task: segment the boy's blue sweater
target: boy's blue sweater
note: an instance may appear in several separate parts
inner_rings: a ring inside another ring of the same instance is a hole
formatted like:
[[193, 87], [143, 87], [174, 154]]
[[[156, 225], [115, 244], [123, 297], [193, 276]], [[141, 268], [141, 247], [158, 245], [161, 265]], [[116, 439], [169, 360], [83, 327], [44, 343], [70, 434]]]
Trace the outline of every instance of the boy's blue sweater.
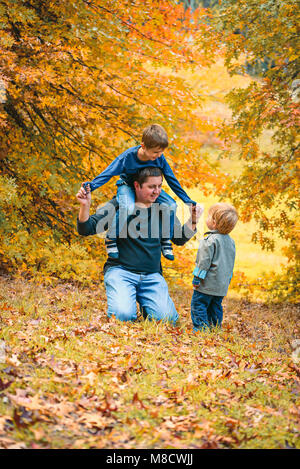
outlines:
[[146, 167], [156, 167], [160, 168], [169, 186], [180, 199], [185, 203], [191, 203], [196, 206], [196, 201], [191, 200], [187, 194], [182, 188], [179, 182], [175, 176], [164, 155], [163, 154], [154, 161], [141, 161], [137, 155], [140, 145], [128, 149], [121, 154], [99, 175], [92, 180], [89, 184], [92, 192], [93, 191], [107, 182], [114, 176], [120, 175], [121, 179], [129, 185], [133, 185], [133, 176], [140, 170]]

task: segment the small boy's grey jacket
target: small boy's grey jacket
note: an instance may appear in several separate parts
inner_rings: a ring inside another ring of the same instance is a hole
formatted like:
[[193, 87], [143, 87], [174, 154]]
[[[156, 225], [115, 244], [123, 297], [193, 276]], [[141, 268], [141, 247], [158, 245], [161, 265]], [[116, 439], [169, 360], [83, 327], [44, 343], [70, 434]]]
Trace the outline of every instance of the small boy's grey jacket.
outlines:
[[213, 231], [205, 233], [205, 237], [200, 242], [196, 262], [196, 266], [200, 271], [203, 270], [207, 271], [205, 278], [200, 280], [200, 284], [194, 289], [206, 294], [218, 296], [226, 296], [233, 271], [235, 259], [235, 241], [227, 234], [221, 234], [217, 231]]

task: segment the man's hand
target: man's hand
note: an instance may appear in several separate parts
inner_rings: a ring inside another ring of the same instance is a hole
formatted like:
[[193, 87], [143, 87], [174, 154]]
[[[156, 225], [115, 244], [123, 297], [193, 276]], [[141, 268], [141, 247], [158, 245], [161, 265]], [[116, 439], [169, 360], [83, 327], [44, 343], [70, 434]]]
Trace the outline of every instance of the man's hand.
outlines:
[[76, 197], [80, 204], [80, 208], [78, 218], [80, 222], [86, 222], [89, 218], [89, 213], [91, 202], [91, 192], [90, 187], [88, 184], [86, 189], [84, 188], [84, 184], [82, 183], [81, 187], [76, 195]]
[[200, 218], [203, 213], [204, 209], [202, 205], [198, 204], [195, 206], [194, 204], [191, 208], [190, 206], [190, 212], [191, 216], [190, 221], [192, 223], [193, 227], [194, 230]]
[[77, 199], [82, 206], [90, 207], [91, 203], [91, 192], [90, 187], [88, 184], [86, 189], [84, 188], [84, 184], [83, 182], [76, 196]]

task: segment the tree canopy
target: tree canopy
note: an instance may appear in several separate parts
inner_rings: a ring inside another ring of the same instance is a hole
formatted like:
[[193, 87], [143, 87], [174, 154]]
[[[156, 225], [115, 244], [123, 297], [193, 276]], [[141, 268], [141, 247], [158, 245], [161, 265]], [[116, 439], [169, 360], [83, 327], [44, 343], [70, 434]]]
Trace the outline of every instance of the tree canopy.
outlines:
[[[191, 19], [191, 13], [172, 1], [143, 1], [75, 0], [52, 2], [40, 0], [1, 0], [0, 5], [1, 28], [0, 49], [1, 82], [3, 87], [0, 121], [1, 150], [0, 154], [1, 188], [0, 192], [2, 263], [2, 267], [33, 266], [43, 262], [43, 254], [37, 254], [38, 248], [53, 243], [71, 243], [75, 234], [74, 195], [81, 181], [93, 178], [123, 150], [138, 143], [144, 126], [157, 121], [166, 128], [170, 138], [169, 154], [175, 170], [180, 163], [180, 176], [182, 184], [189, 184], [193, 174], [193, 183], [213, 182], [220, 185], [205, 158], [200, 157], [199, 150], [192, 136], [183, 137], [186, 129], [193, 127], [205, 132], [211, 126], [193, 112], [200, 101], [184, 80], [171, 73], [181, 67], [208, 63], [213, 43], [206, 40], [201, 51], [197, 50], [191, 39], [196, 32], [206, 36], [210, 28], [201, 21], [201, 11]], [[105, 196], [112, 196], [112, 186], [104, 187]], [[161, 66], [168, 66], [168, 72], [161, 73]]]
[[[74, 196], [81, 182], [97, 175], [123, 150], [138, 143], [144, 126], [157, 121], [166, 128], [170, 139], [168, 157], [183, 186], [200, 186], [204, 192], [209, 187], [231, 199], [239, 208], [242, 220], [255, 219], [260, 226], [252, 238], [266, 249], [274, 249], [274, 233], [287, 240], [286, 254], [290, 262], [285, 279], [279, 279], [279, 288], [283, 297], [295, 298], [299, 258], [296, 210], [298, 203], [299, 103], [297, 98], [299, 61], [298, 27], [299, 9], [296, 0], [222, 0], [218, 6], [214, 1], [177, 2], [173, 0], [149, 1], [74, 0], [51, 2], [40, 0], [0, 0], [0, 139], [0, 235], [1, 267], [5, 269], [22, 269], [29, 272], [43, 269], [66, 278], [82, 274], [82, 261], [88, 263], [89, 251], [97, 245], [92, 239], [83, 245], [75, 233], [76, 206]], [[201, 149], [197, 134], [215, 130], [214, 124], [198, 111], [201, 98], [177, 70], [210, 65], [221, 53], [231, 74], [245, 74], [248, 67], [268, 59], [269, 65], [263, 75], [244, 88], [234, 89], [227, 98], [233, 114], [231, 124], [225, 123], [221, 133], [228, 155], [234, 149], [244, 163], [243, 173], [230, 184]], [[110, 183], [95, 195], [96, 201], [112, 196], [115, 188]]]

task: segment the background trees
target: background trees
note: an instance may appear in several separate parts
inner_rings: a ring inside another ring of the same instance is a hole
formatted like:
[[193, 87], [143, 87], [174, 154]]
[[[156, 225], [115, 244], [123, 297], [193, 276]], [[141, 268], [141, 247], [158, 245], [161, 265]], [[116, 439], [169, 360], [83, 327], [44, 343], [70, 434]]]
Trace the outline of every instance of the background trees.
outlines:
[[[209, 28], [196, 21], [191, 22], [190, 12], [171, 1], [129, 1], [89, 0], [48, 2], [41, 0], [1, 0], [0, 5], [1, 26], [0, 57], [2, 92], [0, 122], [1, 149], [0, 154], [1, 187], [0, 196], [1, 217], [0, 244], [2, 251], [1, 266], [6, 269], [44, 269], [51, 264], [50, 272], [65, 276], [71, 275], [78, 258], [81, 263], [88, 254], [80, 244], [74, 244], [76, 212], [73, 198], [82, 180], [92, 179], [125, 148], [138, 143], [143, 129], [150, 122], [159, 121], [170, 134], [170, 155], [174, 162], [174, 171], [180, 163], [180, 177], [183, 184], [196, 183], [202, 181], [203, 171], [208, 181], [215, 177], [210, 171], [210, 165], [200, 155], [192, 136], [182, 138], [186, 128], [192, 127], [205, 131], [209, 124], [199, 120], [193, 111], [200, 101], [184, 80], [176, 77], [169, 71], [195, 63], [208, 63], [208, 51], [213, 48], [213, 42], [207, 43], [200, 52], [196, 50], [191, 39], [196, 30], [205, 33]], [[114, 191], [112, 184], [104, 188], [102, 196], [111, 196]], [[56, 272], [53, 258], [53, 251], [58, 252], [55, 261], [63, 263]], [[170, 70], [162, 73], [160, 68], [166, 64]], [[96, 196], [101, 200], [100, 190]]]
[[[222, 192], [238, 206], [244, 221], [255, 218], [259, 227], [252, 239], [267, 249], [275, 249], [274, 234], [286, 239], [289, 264], [285, 279], [281, 278], [270, 287], [284, 298], [295, 298], [299, 258], [296, 209], [299, 202], [297, 190], [297, 170], [299, 113], [298, 92], [299, 49], [297, 31], [299, 8], [295, 0], [237, 0], [177, 2], [171, 0], [149, 1], [74, 0], [51, 2], [40, 0], [0, 0], [0, 140], [0, 239], [1, 269], [40, 273], [43, 280], [52, 275], [68, 279], [98, 278], [98, 267], [90, 262], [92, 255], [102, 256], [102, 244], [93, 239], [82, 243], [75, 233], [76, 210], [74, 195], [81, 181], [94, 177], [125, 148], [138, 143], [143, 128], [150, 122], [157, 121], [165, 127], [170, 137], [168, 155], [182, 184]], [[191, 68], [207, 66], [223, 53], [228, 70], [233, 74], [243, 74], [268, 60], [268, 67], [259, 67], [259, 76], [246, 87], [234, 89], [227, 98], [232, 111], [232, 121], [223, 126], [221, 135], [226, 146], [225, 156], [235, 153], [243, 162], [243, 173], [228, 185], [228, 178], [220, 174], [208, 153], [204, 152], [198, 137], [215, 129], [215, 123], [198, 110], [207, 87], [197, 93], [188, 78]], [[112, 182], [94, 195], [95, 204], [113, 195], [115, 189]]]
[[299, 20], [299, 7], [294, 0], [248, 1], [241, 0], [235, 1], [223, 0], [217, 19], [222, 42], [226, 42], [226, 64], [232, 74], [245, 72], [245, 59], [251, 65], [269, 58], [273, 65], [267, 69], [262, 77], [243, 89], [234, 89], [227, 98], [233, 113], [231, 124], [223, 127], [223, 136], [228, 146], [228, 154], [232, 149], [232, 144], [237, 145], [239, 157], [244, 161], [244, 169], [242, 175], [233, 181], [227, 193], [240, 208], [243, 220], [248, 220], [253, 217], [257, 220], [259, 228], [253, 235], [253, 240], [260, 243], [265, 249], [273, 249], [275, 246], [273, 237], [274, 233], [287, 240], [288, 247], [284, 250], [290, 262], [284, 278], [277, 279], [270, 287], [284, 298], [295, 299], [299, 272], [299, 224], [296, 210], [299, 205], [298, 178], [299, 134], [299, 101], [297, 95], [299, 68], [299, 42], [297, 31]]

